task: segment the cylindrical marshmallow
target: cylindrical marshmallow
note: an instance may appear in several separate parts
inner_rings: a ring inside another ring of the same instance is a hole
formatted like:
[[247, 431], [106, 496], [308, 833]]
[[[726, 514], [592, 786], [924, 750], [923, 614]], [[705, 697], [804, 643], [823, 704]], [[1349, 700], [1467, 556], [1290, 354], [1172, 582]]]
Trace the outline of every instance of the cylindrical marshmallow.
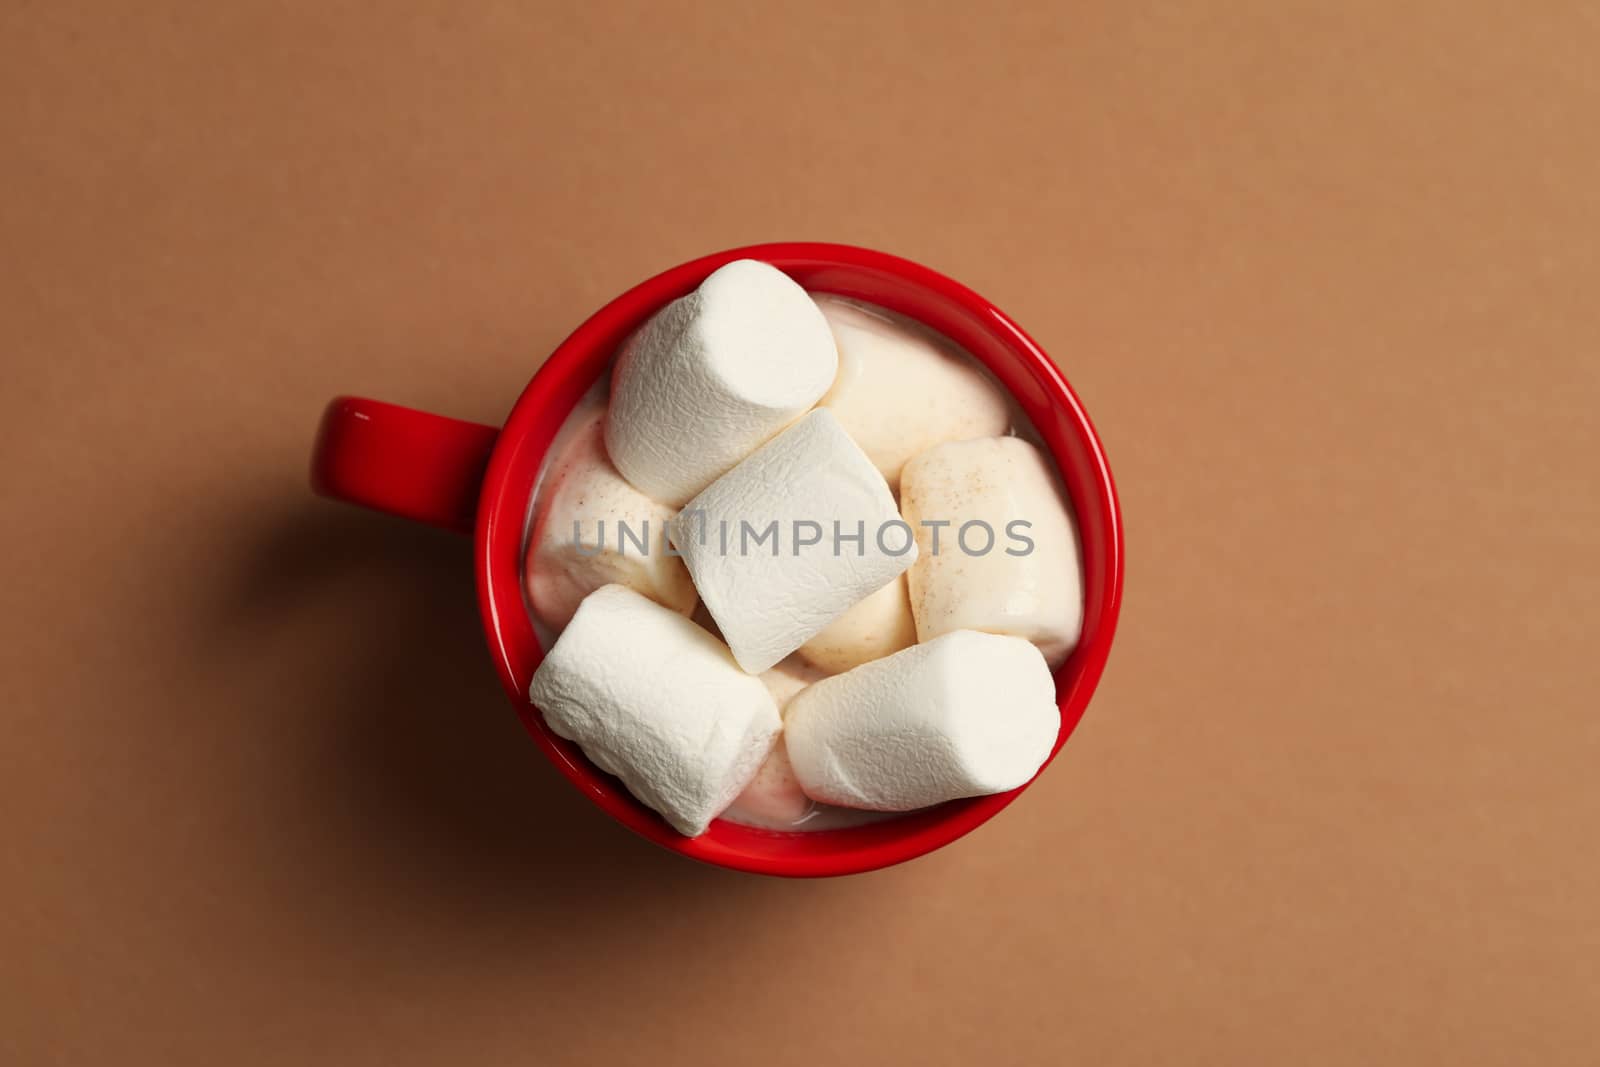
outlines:
[[840, 362], [833, 386], [819, 404], [832, 411], [893, 487], [898, 489], [904, 464], [917, 454], [941, 442], [1005, 434], [1012, 418], [1005, 394], [973, 360], [946, 339], [926, 328], [835, 297], [820, 295], [815, 298], [833, 333]]
[[[724, 817], [739, 822], [775, 829], [786, 829], [795, 826], [815, 805], [801, 790], [793, 774], [781, 735], [750, 783], [724, 813]], [[797, 656], [791, 656], [759, 676], [778, 706], [781, 715], [789, 702], [807, 686], [827, 676], [825, 672], [803, 661]]]
[[567, 624], [585, 596], [606, 584], [621, 583], [677, 612], [689, 614], [697, 602], [697, 594], [682, 560], [665, 552], [667, 526], [675, 512], [643, 495], [620, 476], [604, 452], [602, 417], [598, 414], [579, 429], [548, 472], [539, 496], [524, 574], [530, 604], [539, 621], [558, 631]]
[[774, 829], [785, 829], [795, 826], [815, 805], [800, 788], [787, 755], [784, 741], [781, 736], [750, 783], [726, 811], [725, 816], [731, 820]]
[[959, 798], [1007, 791], [1028, 782], [1049, 756], [1060, 728], [1053, 679], [1038, 649], [1020, 638], [960, 630], [813, 684], [790, 701], [785, 726], [787, 753], [802, 790], [817, 801], [879, 811], [905, 811]]
[[955, 630], [972, 629], [1027, 638], [1040, 648], [1052, 670], [1061, 665], [1078, 640], [1083, 620], [1083, 597], [1079, 547], [1070, 512], [1047, 461], [1035, 446], [1019, 438], [1003, 437], [942, 444], [917, 456], [904, 468], [901, 496], [902, 513], [917, 532], [920, 556], [908, 574], [911, 606], [920, 640], [925, 641]]
[[696, 291], [666, 306], [625, 344], [615, 365], [605, 435], [609, 455], [625, 478], [646, 495], [675, 507], [684, 503], [813, 406], [832, 385], [838, 357], [826, 320], [806, 292], [775, 267], [753, 260], [737, 260], [714, 271]]
[[718, 479], [686, 505], [671, 527], [671, 541], [680, 552], [702, 598], [742, 668], [758, 674], [790, 654], [857, 602], [905, 571], [917, 554], [912, 530], [905, 527], [884, 479], [828, 410], [819, 408], [801, 419]]
[[809, 685], [828, 676], [830, 672], [808, 663], [798, 655], [792, 655], [766, 671], [759, 676], [768, 689], [781, 713], [793, 697]]
[[747, 786], [769, 753], [782, 725], [778, 710], [763, 681], [742, 671], [722, 644], [690, 620], [621, 585], [608, 585], [587, 596], [536, 672], [528, 694], [554, 732], [577, 743], [598, 767], [618, 777], [639, 800], [659, 813], [680, 833], [696, 837]]
[[797, 656], [829, 673], [840, 673], [908, 647], [916, 642], [917, 634], [909, 603], [906, 579], [903, 573], [853, 606], [800, 647]]

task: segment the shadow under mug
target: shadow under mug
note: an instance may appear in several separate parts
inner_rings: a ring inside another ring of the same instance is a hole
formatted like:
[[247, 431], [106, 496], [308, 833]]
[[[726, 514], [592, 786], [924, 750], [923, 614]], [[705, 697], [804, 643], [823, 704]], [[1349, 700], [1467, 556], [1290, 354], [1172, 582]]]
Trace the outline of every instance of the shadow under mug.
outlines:
[[718, 252], [669, 269], [615, 298], [576, 329], [537, 371], [500, 430], [354, 396], [334, 399], [324, 413], [312, 461], [312, 486], [323, 495], [469, 534], [473, 537], [480, 613], [494, 662], [508, 696], [530, 734], [560, 772], [617, 821], [659, 845], [704, 862], [744, 871], [783, 876], [827, 876], [867, 871], [912, 859], [954, 841], [997, 814], [1027, 788], [957, 801], [856, 827], [811, 832], [776, 832], [718, 820], [700, 838], [684, 838], [586, 759], [577, 745], [552, 733], [526, 694], [543, 654], [523, 598], [522, 553], [530, 495], [553, 438], [570, 411], [605, 372], [619, 344], [665, 304], [694, 290], [713, 270], [734, 259], [757, 258], [781, 269], [805, 288], [866, 301], [918, 320], [949, 338], [983, 363], [1014, 396], [1054, 455], [1074, 510], [1082, 543], [1085, 608], [1081, 642], [1055, 676], [1061, 723], [1051, 760], [1080, 720], [1103, 671], [1118, 617], [1123, 581], [1123, 534], [1115, 487], [1100, 442], [1078, 398], [1045, 353], [1005, 315], [975, 292], [927, 268], [884, 253], [848, 246], [817, 243], [772, 243]]

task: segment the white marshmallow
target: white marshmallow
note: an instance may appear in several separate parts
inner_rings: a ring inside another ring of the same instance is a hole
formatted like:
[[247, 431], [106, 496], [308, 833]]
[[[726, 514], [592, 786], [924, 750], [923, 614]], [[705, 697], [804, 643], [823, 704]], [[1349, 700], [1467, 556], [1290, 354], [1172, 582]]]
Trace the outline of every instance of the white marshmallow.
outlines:
[[784, 741], [781, 736], [751, 782], [727, 810], [726, 816], [732, 820], [778, 829], [793, 827], [814, 807], [813, 801], [801, 790], [786, 752]]
[[606, 432], [606, 448], [620, 472], [644, 494], [675, 507], [681, 505], [810, 408], [828, 390], [837, 370], [837, 353], [825, 319], [805, 291], [775, 267], [753, 260], [738, 260], [719, 268], [693, 293], [669, 304], [624, 344], [614, 369]]
[[1021, 639], [971, 631], [957, 631], [816, 683], [803, 691], [790, 703], [785, 730], [787, 752], [801, 788], [812, 798], [827, 803], [878, 811], [905, 811], [963, 797], [1008, 791], [1029, 781], [1050, 754], [1060, 727], [1053, 680], [1039, 650]]
[[[724, 817], [744, 823], [778, 829], [791, 828], [815, 806], [797, 785], [781, 735], [752, 781], [724, 813]], [[825, 672], [803, 661], [796, 654], [759, 675], [782, 714], [788, 703], [807, 686], [827, 676]]]
[[[585, 596], [606, 584], [621, 583], [679, 613], [692, 612], [698, 598], [683, 561], [664, 552], [666, 528], [675, 512], [641, 494], [621, 477], [604, 453], [602, 416], [598, 415], [578, 429], [565, 450], [556, 459], [541, 490], [524, 573], [530, 604], [539, 621], [558, 631], [567, 624]], [[624, 523], [629, 534], [623, 536], [618, 525]]]
[[791, 699], [807, 686], [829, 676], [829, 672], [806, 662], [798, 654], [787, 658], [759, 676], [773, 698], [781, 713]]
[[710, 614], [703, 601], [699, 601], [690, 617], [698, 625], [705, 629], [720, 641], [726, 643], [721, 632], [714, 619]]
[[815, 299], [832, 329], [840, 361], [834, 384], [819, 404], [831, 410], [895, 489], [899, 486], [903, 465], [917, 454], [941, 442], [1002, 435], [1010, 426], [1011, 414], [1006, 396], [965, 353], [934, 332], [835, 297], [819, 296]]
[[830, 673], [839, 673], [898, 651], [916, 643], [917, 635], [909, 601], [906, 579], [902, 574], [853, 606], [800, 647], [797, 656]]
[[[904, 470], [901, 499], [905, 518], [916, 529], [921, 552], [907, 579], [919, 640], [926, 641], [954, 630], [971, 629], [1023, 637], [1038, 646], [1052, 670], [1060, 666], [1077, 642], [1084, 617], [1079, 547], [1073, 522], [1052, 470], [1038, 449], [1022, 439], [1006, 437], [943, 444], [917, 456]], [[973, 526], [965, 537], [971, 556], [962, 547], [962, 525], [981, 520], [993, 530], [994, 544], [982, 553], [989, 536], [981, 526]], [[923, 522], [946, 521], [950, 524], [936, 530]], [[932, 550], [935, 533], [940, 541], [937, 554]]]
[[621, 585], [607, 585], [585, 599], [534, 675], [529, 694], [553, 732], [576, 742], [598, 767], [620, 778], [630, 791], [682, 834], [696, 837], [747, 786], [771, 749], [782, 725], [777, 707], [761, 680], [740, 671], [723, 645], [690, 620]]
[[[904, 571], [915, 558], [915, 546], [882, 476], [826, 410], [813, 411], [710, 485], [685, 507], [671, 527], [671, 541], [681, 552], [699, 593], [742, 668], [758, 674], [788, 655], [856, 603]], [[836, 529], [850, 541], [833, 538]]]

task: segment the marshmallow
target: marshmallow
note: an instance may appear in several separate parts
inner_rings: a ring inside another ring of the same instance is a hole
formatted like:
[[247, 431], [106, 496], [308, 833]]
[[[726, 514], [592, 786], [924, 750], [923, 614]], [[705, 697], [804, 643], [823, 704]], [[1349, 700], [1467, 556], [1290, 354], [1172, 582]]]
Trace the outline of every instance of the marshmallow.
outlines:
[[690, 617], [698, 625], [706, 630], [720, 641], [726, 643], [719, 628], [707, 609], [703, 601], [699, 601]]
[[620, 778], [630, 791], [682, 834], [696, 837], [747, 786], [771, 749], [782, 725], [777, 707], [761, 680], [740, 671], [723, 645], [690, 620], [621, 585], [608, 585], [587, 596], [534, 675], [529, 695], [554, 733], [576, 742], [598, 767]]
[[773, 698], [781, 713], [791, 699], [807, 686], [829, 676], [829, 672], [806, 662], [798, 654], [789, 657], [759, 676]]
[[604, 453], [602, 420], [598, 413], [578, 430], [547, 474], [538, 504], [524, 574], [529, 601], [537, 620], [558, 631], [567, 624], [585, 596], [606, 584], [621, 583], [679, 613], [690, 613], [698, 597], [683, 561], [665, 552], [666, 528], [675, 512], [638, 492], [621, 477]]
[[813, 411], [710, 485], [684, 508], [671, 527], [671, 541], [680, 551], [701, 596], [740, 665], [749, 673], [758, 674], [787, 656], [857, 602], [902, 573], [915, 558], [916, 548], [883, 478], [828, 411]]
[[927, 329], [835, 297], [821, 296], [815, 298], [833, 333], [840, 363], [833, 386], [820, 403], [834, 413], [895, 489], [899, 487], [903, 465], [917, 454], [942, 442], [1003, 435], [1010, 427], [1011, 415], [1006, 395], [969, 357], [944, 338]]
[[827, 323], [813, 301], [796, 283], [768, 263], [739, 259], [713, 272], [696, 291], [668, 305], [624, 344], [614, 369], [605, 434], [608, 453], [624, 477], [646, 495], [673, 506], [681, 505], [813, 406], [834, 380], [838, 358]]
[[[780, 829], [791, 828], [813, 810], [814, 804], [801, 790], [794, 776], [781, 736], [751, 782], [724, 814], [725, 818], [754, 825]], [[792, 698], [809, 685], [828, 674], [806, 663], [797, 656], [791, 656], [759, 676], [780, 710], [780, 714]]]
[[814, 808], [814, 802], [801, 790], [786, 752], [784, 742], [781, 737], [751, 782], [727, 810], [725, 817], [746, 823], [780, 829], [794, 827]]
[[893, 653], [916, 643], [917, 633], [910, 607], [905, 576], [901, 575], [853, 606], [800, 647], [797, 655], [824, 671], [838, 673]]
[[[921, 554], [907, 577], [919, 640], [926, 641], [955, 630], [971, 629], [1023, 637], [1038, 646], [1052, 670], [1060, 666], [1077, 642], [1084, 617], [1079, 549], [1073, 522], [1053, 473], [1040, 451], [1025, 440], [1008, 437], [943, 444], [919, 455], [904, 468], [901, 499], [905, 518], [916, 530]], [[979, 524], [963, 530], [965, 523], [987, 523], [992, 535]], [[923, 524], [941, 520], [949, 524], [940, 528]]]
[[957, 798], [1008, 791], [1029, 781], [1051, 753], [1060, 725], [1052, 677], [1038, 649], [1018, 638], [961, 630], [813, 684], [790, 702], [785, 729], [788, 756], [802, 790], [812, 798], [831, 804], [882, 811], [905, 811]]

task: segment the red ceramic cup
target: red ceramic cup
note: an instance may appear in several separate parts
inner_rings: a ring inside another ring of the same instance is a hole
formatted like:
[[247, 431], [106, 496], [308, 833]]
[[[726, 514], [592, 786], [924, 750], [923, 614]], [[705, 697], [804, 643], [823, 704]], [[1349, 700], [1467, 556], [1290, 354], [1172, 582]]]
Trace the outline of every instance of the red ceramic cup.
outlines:
[[521, 570], [530, 494], [554, 435], [577, 401], [601, 377], [622, 340], [665, 304], [694, 290], [711, 271], [736, 258], [761, 259], [783, 270], [805, 288], [864, 300], [919, 320], [956, 342], [986, 365], [1015, 396], [1055, 456], [1073, 505], [1082, 540], [1085, 606], [1082, 639], [1055, 677], [1062, 724], [1051, 759], [1080, 720], [1104, 668], [1119, 612], [1123, 579], [1123, 532], [1112, 476], [1087, 413], [1056, 367], [1025, 333], [983, 297], [926, 267], [872, 250], [821, 243], [775, 243], [724, 251], [674, 267], [629, 290], [595, 313], [561, 344], [531, 380], [501, 430], [350, 396], [332, 400], [324, 415], [313, 458], [312, 483], [321, 494], [469, 534], [474, 538], [478, 595], [486, 636], [505, 691], [528, 731], [561, 773], [616, 820], [661, 846], [708, 863], [746, 871], [785, 876], [830, 876], [866, 871], [908, 860], [948, 844], [994, 816], [1025, 790], [968, 799], [854, 828], [811, 832], [772, 832], [718, 820], [700, 838], [684, 838], [631, 796], [618, 780], [594, 768], [575, 744], [552, 733], [526, 695], [543, 653], [525, 607]]

